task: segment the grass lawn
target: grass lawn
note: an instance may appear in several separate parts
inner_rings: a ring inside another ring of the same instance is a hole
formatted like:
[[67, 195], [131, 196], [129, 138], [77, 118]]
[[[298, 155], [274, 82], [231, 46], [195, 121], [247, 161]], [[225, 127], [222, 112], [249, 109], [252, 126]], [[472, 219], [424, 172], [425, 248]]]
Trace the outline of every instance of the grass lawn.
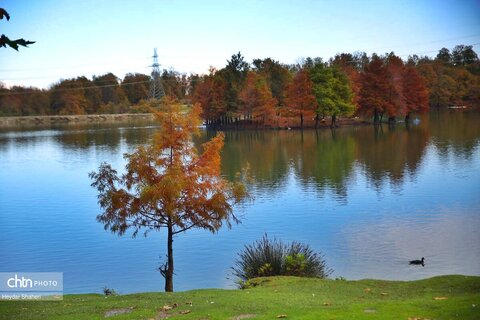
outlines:
[[97, 294], [85, 294], [65, 295], [63, 301], [25, 301], [0, 301], [0, 319], [166, 319], [275, 319], [279, 318], [294, 319], [457, 319], [480, 319], [480, 277], [462, 276], [441, 276], [423, 280], [407, 282], [372, 280], [348, 281], [289, 277], [255, 278], [250, 288], [242, 290], [230, 290], [210, 289], [171, 293], [147, 293], [112, 296], [105, 296]]

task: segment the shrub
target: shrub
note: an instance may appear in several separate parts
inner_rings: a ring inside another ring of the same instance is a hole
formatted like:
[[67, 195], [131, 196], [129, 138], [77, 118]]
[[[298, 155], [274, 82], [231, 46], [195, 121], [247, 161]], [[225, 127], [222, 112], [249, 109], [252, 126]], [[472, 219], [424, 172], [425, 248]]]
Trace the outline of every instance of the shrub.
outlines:
[[306, 244], [295, 242], [288, 244], [276, 239], [270, 240], [266, 234], [262, 239], [256, 241], [252, 244], [246, 245], [243, 251], [239, 253], [233, 269], [233, 274], [240, 279], [239, 283], [241, 288], [243, 282], [253, 278], [284, 275], [307, 277], [325, 278], [333, 271], [327, 267], [322, 255], [314, 251]]

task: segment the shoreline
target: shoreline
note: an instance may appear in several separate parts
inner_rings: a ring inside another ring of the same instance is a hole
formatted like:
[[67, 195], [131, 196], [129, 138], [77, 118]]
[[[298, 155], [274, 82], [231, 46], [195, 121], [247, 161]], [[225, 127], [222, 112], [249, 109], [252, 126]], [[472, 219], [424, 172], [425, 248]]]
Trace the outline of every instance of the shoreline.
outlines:
[[[12, 129], [26, 126], [33, 127], [37, 127], [56, 125], [102, 124], [126, 123], [137, 121], [154, 121], [156, 116], [152, 113], [144, 113], [130, 114], [99, 114], [77, 115], [24, 116], [16, 116], [0, 117], [0, 129]], [[204, 124], [207, 129], [233, 131], [240, 130], [298, 130], [302, 129], [296, 118], [284, 118], [274, 124], [262, 124], [255, 122], [245, 122], [226, 124]], [[372, 125], [372, 122], [367, 120], [356, 117], [337, 117], [337, 127], [344, 127], [368, 125]], [[303, 129], [317, 129], [330, 128], [330, 121], [320, 121], [317, 128], [312, 120], [306, 120]]]
[[0, 128], [11, 128], [28, 125], [29, 126], [33, 126], [65, 124], [89, 124], [112, 123], [127, 122], [131, 121], [146, 120], [154, 120], [154, 113], [139, 113], [137, 114], [100, 114], [78, 115], [62, 115], [40, 116], [22, 116], [0, 117]]

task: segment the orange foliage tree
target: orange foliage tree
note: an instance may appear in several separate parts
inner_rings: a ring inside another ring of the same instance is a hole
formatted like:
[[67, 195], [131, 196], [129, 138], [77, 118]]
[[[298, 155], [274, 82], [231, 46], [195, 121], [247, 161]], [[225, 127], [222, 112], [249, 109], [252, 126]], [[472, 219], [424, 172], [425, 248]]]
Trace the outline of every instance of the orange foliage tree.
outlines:
[[313, 92], [313, 83], [310, 78], [308, 70], [301, 69], [295, 76], [292, 82], [288, 85], [287, 89], [286, 102], [287, 107], [295, 113], [295, 114], [300, 115], [300, 125], [303, 129], [304, 116], [309, 114], [313, 114], [317, 107], [317, 102], [315, 96]]
[[199, 103], [202, 107], [202, 115], [203, 117], [209, 125], [220, 121], [220, 119], [226, 112], [227, 105], [226, 100], [226, 91], [227, 85], [224, 78], [214, 69], [210, 67], [210, 74], [204, 78], [204, 80], [196, 85], [193, 96], [193, 103]]
[[198, 126], [200, 122], [200, 105], [195, 105], [187, 117], [180, 112], [180, 105], [167, 98], [162, 106], [163, 111], [155, 112], [161, 127], [150, 145], [138, 147], [134, 152], [124, 156], [127, 161], [126, 172], [121, 176], [108, 163], [102, 163], [98, 171], [88, 174], [93, 181], [92, 186], [98, 190], [98, 202], [103, 211], [97, 218], [107, 229], [122, 236], [128, 229], [133, 230], [133, 238], [142, 230], [145, 235], [152, 230], [158, 231], [164, 227], [167, 231], [167, 261], [159, 269], [161, 274], [165, 279], [165, 291], [169, 292], [173, 291], [174, 260], [173, 255], [173, 236], [193, 228], [200, 228], [215, 232], [224, 224], [230, 226], [232, 222], [239, 222], [233, 211], [233, 206], [249, 196], [242, 181], [230, 182], [222, 177], [220, 171], [221, 151], [224, 141], [224, 136], [221, 132], [214, 138], [202, 146], [203, 152], [199, 155], [192, 142], [192, 136], [199, 133]]
[[359, 92], [358, 113], [362, 114], [373, 115], [374, 117], [374, 124], [379, 124], [381, 121], [381, 117], [389, 108], [390, 103], [389, 98], [390, 86], [389, 75], [382, 59], [378, 56], [374, 54], [369, 63], [365, 66], [364, 70], [361, 74], [361, 87]]
[[405, 101], [403, 84], [404, 64], [402, 60], [392, 52], [386, 56], [386, 67], [388, 74], [388, 90], [385, 97], [388, 102], [385, 106], [385, 111], [389, 118], [388, 117], [389, 124], [393, 124], [396, 120], [396, 116], [402, 115], [406, 113], [406, 105]]
[[415, 67], [411, 66], [406, 66], [403, 76], [403, 91], [405, 99], [406, 107], [405, 118], [405, 122], [408, 123], [409, 122], [411, 113], [426, 113], [429, 109], [429, 93], [427, 87], [426, 89], [425, 81], [422, 77], [418, 72]]
[[265, 79], [260, 75], [249, 70], [246, 80], [245, 85], [239, 93], [239, 99], [241, 103], [241, 111], [246, 119], [250, 119], [252, 118], [256, 119], [260, 118], [262, 123], [265, 124], [266, 119], [273, 115], [275, 111], [274, 109], [278, 102], [272, 95], [271, 91]]

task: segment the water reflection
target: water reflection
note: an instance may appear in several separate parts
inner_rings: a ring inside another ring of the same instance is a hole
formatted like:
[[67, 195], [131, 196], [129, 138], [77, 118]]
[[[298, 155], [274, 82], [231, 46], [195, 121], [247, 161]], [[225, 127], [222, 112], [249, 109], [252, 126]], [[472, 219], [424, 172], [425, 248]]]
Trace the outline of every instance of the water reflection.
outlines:
[[247, 163], [251, 164], [252, 174], [258, 187], [272, 189], [281, 188], [284, 184], [290, 168], [293, 168], [298, 179], [305, 188], [310, 188], [314, 186], [320, 195], [324, 195], [326, 190], [333, 191], [339, 200], [346, 201], [348, 194], [348, 187], [356, 165], [360, 166], [371, 183], [380, 191], [385, 179], [396, 186], [400, 187], [406, 175], [414, 177], [422, 160], [429, 138], [427, 130], [423, 127], [387, 129], [383, 128], [362, 127], [338, 129], [334, 131], [328, 130], [237, 132], [226, 132], [227, 141], [224, 151], [223, 168], [228, 177], [232, 177]]
[[[234, 131], [226, 132], [226, 144], [223, 151], [222, 169], [225, 175], [231, 179], [249, 162], [255, 186], [262, 190], [277, 190], [283, 186], [292, 167], [302, 185], [306, 188], [315, 187], [321, 197], [328, 190], [334, 192], [338, 199], [343, 201], [347, 199], [349, 182], [353, 177], [354, 168], [358, 165], [364, 172], [370, 184], [380, 191], [385, 184], [390, 183], [401, 192], [403, 180], [407, 177], [414, 180], [428, 144], [433, 144], [444, 159], [449, 157], [450, 152], [467, 160], [471, 158], [480, 138], [479, 114], [473, 112], [443, 111], [432, 112], [429, 117], [422, 117], [421, 125], [406, 127], [402, 123], [391, 129], [385, 126], [375, 127], [340, 128], [334, 131], [329, 130], [281, 131]], [[64, 127], [51, 127], [45, 130], [35, 131], [20, 129], [16, 131], [0, 131], [0, 153], [12, 148], [30, 148], [41, 139], [59, 145], [63, 151], [89, 152], [94, 154], [127, 152], [137, 145], [147, 143], [151, 138], [155, 130], [155, 123], [140, 122], [121, 125], [109, 124], [91, 126], [83, 125]], [[195, 142], [199, 144], [213, 136], [215, 132], [207, 132]]]

